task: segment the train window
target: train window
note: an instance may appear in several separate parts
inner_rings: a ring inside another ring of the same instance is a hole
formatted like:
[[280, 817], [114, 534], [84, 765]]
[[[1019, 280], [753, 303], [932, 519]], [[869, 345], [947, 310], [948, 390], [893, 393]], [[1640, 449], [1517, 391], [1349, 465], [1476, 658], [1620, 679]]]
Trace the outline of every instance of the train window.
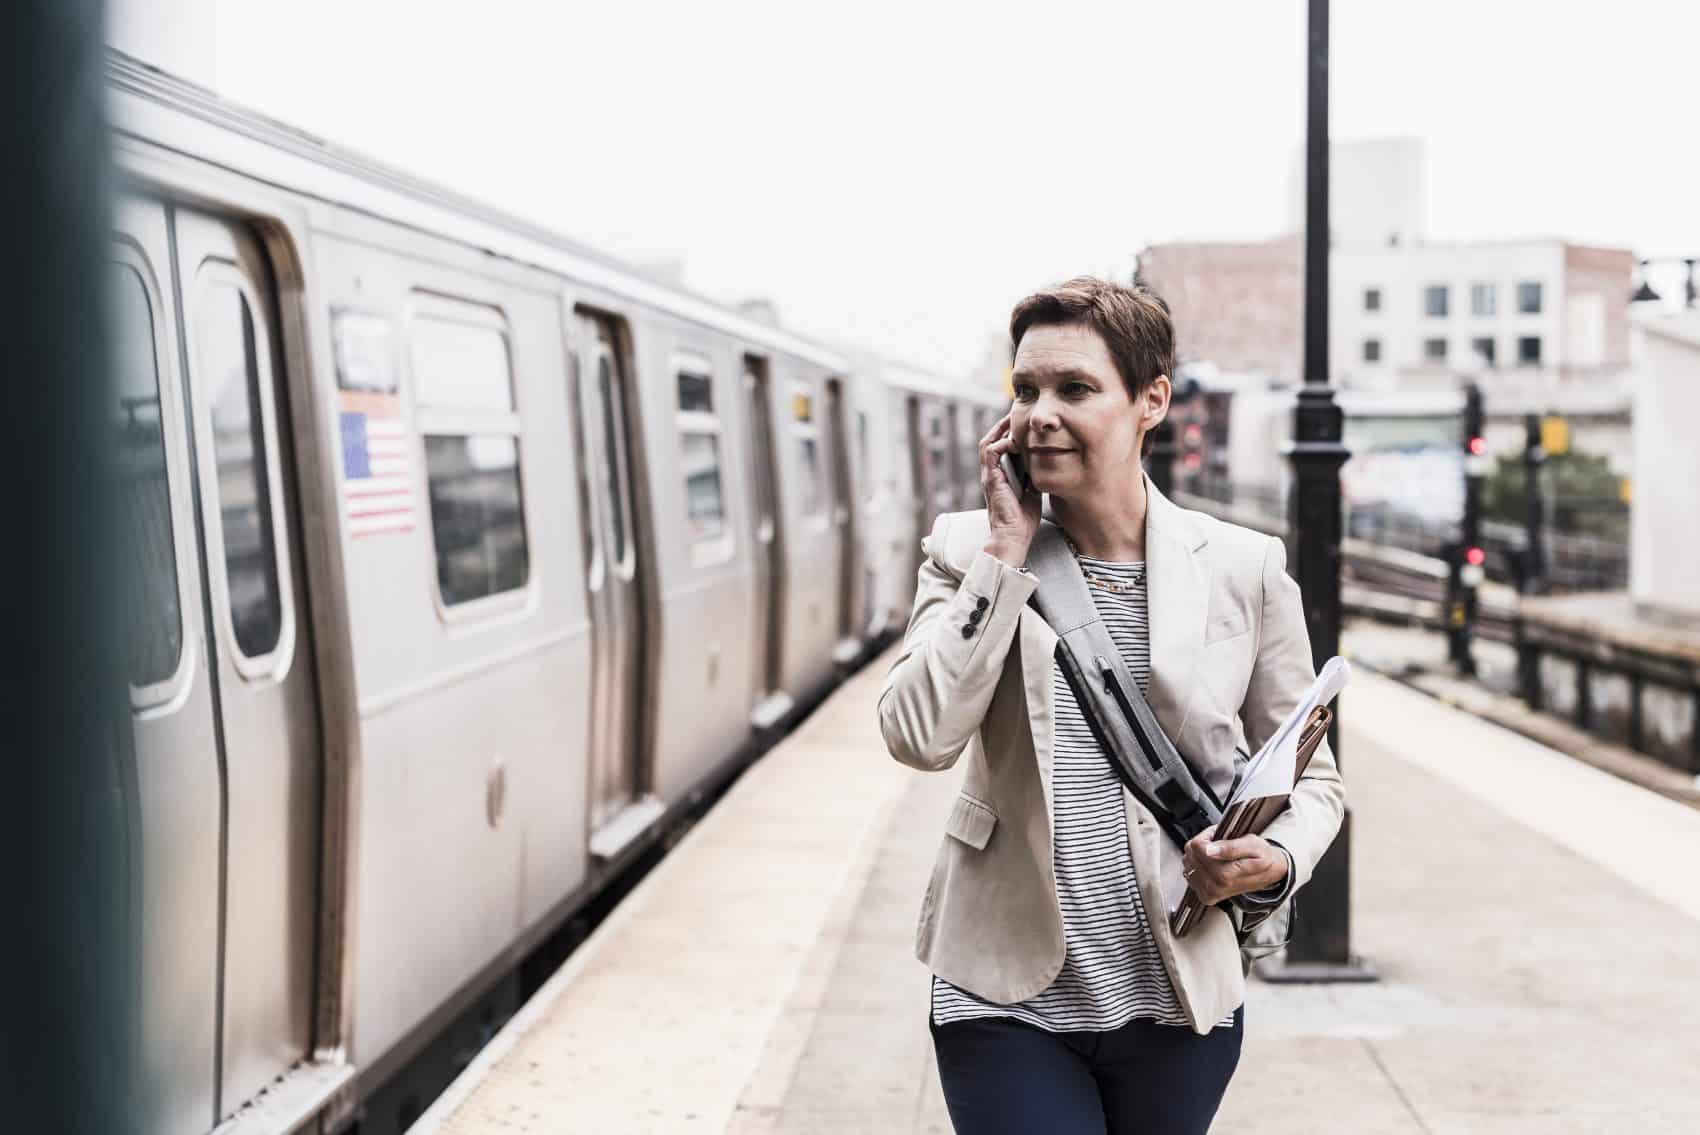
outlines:
[[946, 434], [946, 413], [941, 407], [933, 406], [928, 408], [929, 422], [928, 439], [926, 447], [926, 472], [927, 482], [936, 507], [945, 508], [954, 487], [951, 482], [955, 474], [951, 467], [950, 446]]
[[616, 564], [625, 563], [628, 540], [625, 498], [620, 486], [624, 477], [623, 448], [619, 415], [618, 392], [614, 378], [612, 356], [607, 350], [598, 354], [598, 396], [602, 408], [604, 453], [610, 472], [607, 489], [611, 535], [611, 561]]
[[391, 355], [390, 322], [385, 318], [355, 311], [343, 310], [333, 314], [333, 337], [337, 383], [340, 390], [392, 395], [397, 392], [397, 381]]
[[870, 432], [869, 417], [866, 411], [857, 411], [855, 416], [860, 475], [864, 502], [872, 502], [878, 494], [878, 487], [871, 462]]
[[686, 370], [680, 370], [677, 376], [678, 384], [678, 408], [681, 413], [696, 413], [713, 414], [712, 377], [707, 373], [698, 373]]
[[266, 453], [254, 314], [244, 293], [233, 283], [217, 282], [205, 291], [195, 324], [200, 354], [212, 392], [210, 411], [229, 606], [237, 647], [246, 658], [260, 658], [276, 649], [281, 635], [283, 612]]
[[515, 408], [506, 339], [495, 327], [431, 317], [416, 321], [412, 337], [414, 386], [419, 403], [437, 410], [510, 411]]
[[794, 392], [792, 402], [793, 417], [792, 428], [801, 475], [802, 514], [806, 516], [820, 515], [824, 507], [821, 463], [817, 425], [813, 422], [812, 396], [806, 386], [799, 386]]
[[802, 488], [803, 498], [802, 510], [805, 515], [818, 515], [822, 509], [821, 477], [818, 441], [815, 437], [799, 437], [798, 450], [803, 472]]
[[459, 436], [427, 435], [424, 440], [439, 584], [444, 603], [453, 605], [525, 586], [529, 569], [517, 440], [503, 434], [476, 434]]
[[683, 436], [682, 459], [686, 489], [687, 527], [692, 543], [718, 540], [725, 532], [724, 502], [722, 497], [718, 438], [711, 434], [687, 434]]
[[677, 423], [681, 441], [681, 461], [685, 492], [686, 531], [697, 564], [729, 558], [731, 551], [723, 491], [720, 418], [713, 411], [713, 380], [707, 364], [698, 359], [674, 364], [678, 391]]
[[117, 457], [124, 497], [123, 534], [130, 555], [128, 595], [124, 604], [129, 622], [127, 647], [130, 684], [139, 687], [161, 683], [176, 673], [182, 649], [182, 624], [158, 372], [158, 354], [148, 293], [140, 274], [127, 264], [114, 264], [113, 293], [116, 339], [115, 374]]
[[487, 309], [436, 301], [413, 321], [410, 336], [411, 371], [424, 442], [427, 483], [439, 594], [444, 606], [453, 606], [524, 588], [530, 575], [520, 456], [519, 418], [516, 414], [508, 343], [499, 314]]
[[909, 413], [907, 405], [900, 400], [891, 416], [889, 441], [892, 458], [887, 470], [887, 483], [892, 493], [900, 498], [908, 498], [913, 492], [912, 478]]

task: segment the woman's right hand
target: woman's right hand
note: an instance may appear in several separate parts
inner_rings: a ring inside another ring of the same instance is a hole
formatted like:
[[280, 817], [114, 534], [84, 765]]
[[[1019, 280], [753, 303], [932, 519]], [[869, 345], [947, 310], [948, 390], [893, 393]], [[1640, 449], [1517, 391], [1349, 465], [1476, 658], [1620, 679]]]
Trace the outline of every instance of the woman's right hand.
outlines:
[[1023, 492], [1020, 484], [1012, 484], [1001, 466], [1001, 459], [1015, 447], [1010, 415], [1005, 414], [979, 442], [980, 480], [986, 501], [990, 531], [984, 550], [1009, 565], [1018, 568], [1024, 566], [1031, 542], [1038, 529], [1041, 513], [1041, 493]]

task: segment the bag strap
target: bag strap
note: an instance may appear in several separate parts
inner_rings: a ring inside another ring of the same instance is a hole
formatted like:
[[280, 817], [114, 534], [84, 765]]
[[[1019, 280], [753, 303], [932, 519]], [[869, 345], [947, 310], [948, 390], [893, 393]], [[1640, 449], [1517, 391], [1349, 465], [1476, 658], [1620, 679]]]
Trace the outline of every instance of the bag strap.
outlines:
[[1118, 777], [1180, 847], [1221, 818], [1221, 802], [1175, 747], [1156, 719], [1102, 621], [1079, 564], [1058, 525], [1043, 519], [1029, 551], [1027, 566], [1040, 581], [1030, 601], [1058, 635], [1057, 659], [1082, 711]]

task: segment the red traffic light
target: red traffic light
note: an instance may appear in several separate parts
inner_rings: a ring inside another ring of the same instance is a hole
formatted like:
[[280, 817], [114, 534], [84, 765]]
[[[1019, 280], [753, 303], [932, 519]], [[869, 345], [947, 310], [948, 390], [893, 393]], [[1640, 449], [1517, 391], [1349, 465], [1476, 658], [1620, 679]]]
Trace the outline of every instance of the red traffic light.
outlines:
[[1485, 561], [1485, 553], [1483, 549], [1472, 545], [1465, 550], [1465, 559], [1468, 564], [1474, 566], [1481, 566]]
[[1472, 436], [1467, 443], [1467, 450], [1473, 456], [1482, 456], [1485, 452], [1485, 439], [1479, 436]]

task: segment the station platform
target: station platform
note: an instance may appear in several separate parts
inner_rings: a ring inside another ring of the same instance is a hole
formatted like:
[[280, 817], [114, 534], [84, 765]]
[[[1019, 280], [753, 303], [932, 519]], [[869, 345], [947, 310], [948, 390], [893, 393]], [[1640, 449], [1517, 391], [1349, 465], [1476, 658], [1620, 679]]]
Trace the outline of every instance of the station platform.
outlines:
[[[1215, 1129], [1280, 1133], [1694, 1132], [1700, 1118], [1700, 811], [1617, 778], [1360, 667], [1342, 705], [1343, 765], [1354, 816], [1353, 944], [1383, 977], [1376, 985], [1250, 986], [1245, 1051]], [[411, 1130], [419, 1135], [550, 1132], [949, 1133], [926, 1026], [928, 974], [912, 953], [914, 921], [959, 773], [914, 773], [886, 756], [874, 713], [888, 657], [871, 663], [749, 771], [579, 949]]]

